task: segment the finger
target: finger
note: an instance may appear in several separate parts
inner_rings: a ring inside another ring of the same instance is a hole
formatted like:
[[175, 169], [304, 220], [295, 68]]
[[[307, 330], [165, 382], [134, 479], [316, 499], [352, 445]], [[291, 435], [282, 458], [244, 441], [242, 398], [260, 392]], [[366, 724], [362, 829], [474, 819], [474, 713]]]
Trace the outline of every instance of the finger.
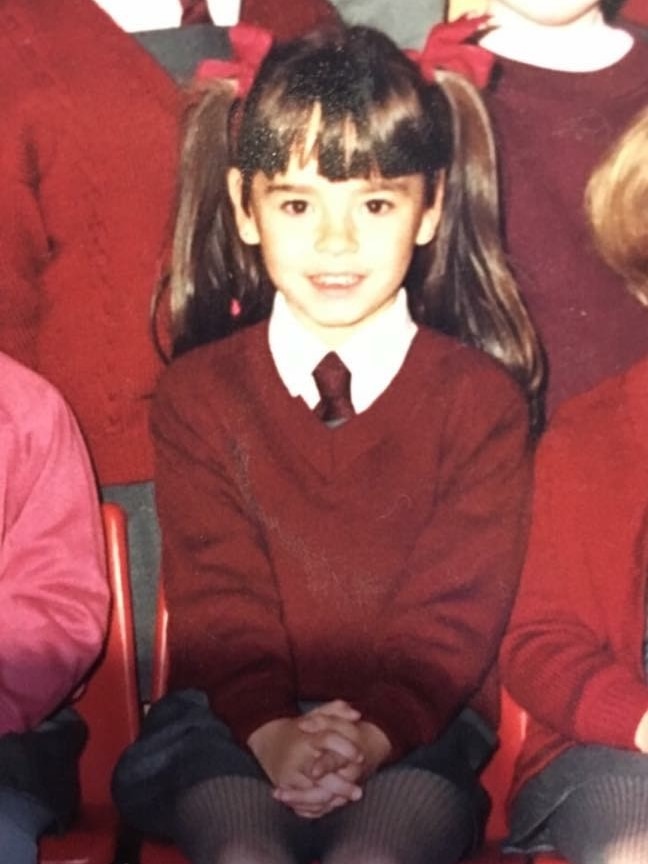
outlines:
[[357, 784], [359, 780], [364, 779], [365, 767], [363, 763], [348, 763], [335, 771], [346, 780]]
[[298, 718], [298, 727], [303, 731], [311, 733], [322, 731], [328, 728], [329, 722], [325, 715], [308, 714]]
[[303, 808], [295, 807], [291, 808], [297, 815], [303, 818], [313, 819], [320, 818], [333, 810], [342, 806], [348, 803], [346, 799], [339, 797], [332, 800], [328, 805], [318, 808]]
[[303, 731], [313, 734], [324, 733], [328, 732], [335, 733], [347, 739], [356, 747], [359, 736], [359, 727], [354, 723], [336, 718], [323, 715], [317, 715], [313, 716], [306, 716], [298, 720], [298, 727]]
[[301, 791], [305, 791], [314, 788], [315, 784], [312, 777], [300, 771], [296, 771], [289, 772], [285, 772], [285, 775], [281, 777], [278, 788], [289, 788]]
[[346, 779], [339, 774], [335, 773], [330, 773], [322, 777], [319, 781], [316, 788], [320, 787], [328, 792], [331, 797], [341, 797], [348, 801], [358, 801], [362, 796], [362, 788], [358, 785]]
[[326, 774], [333, 772], [339, 771], [349, 766], [348, 760], [331, 751], [324, 751], [315, 761], [311, 767], [310, 772], [310, 776], [313, 780], [317, 780]]
[[313, 745], [319, 750], [327, 750], [337, 754], [350, 762], [359, 762], [363, 757], [362, 751], [355, 743], [343, 734], [337, 731], [327, 730], [313, 734]]
[[306, 790], [299, 790], [292, 788], [281, 787], [273, 791], [273, 797], [277, 800], [292, 807], [298, 806], [306, 809], [316, 807], [320, 807], [329, 803], [334, 796], [331, 792], [324, 788], [319, 786], [314, 786], [310, 789]]
[[361, 713], [344, 700], [338, 699], [319, 705], [309, 713], [316, 714], [321, 714], [328, 716], [350, 721], [355, 722], [361, 718]]

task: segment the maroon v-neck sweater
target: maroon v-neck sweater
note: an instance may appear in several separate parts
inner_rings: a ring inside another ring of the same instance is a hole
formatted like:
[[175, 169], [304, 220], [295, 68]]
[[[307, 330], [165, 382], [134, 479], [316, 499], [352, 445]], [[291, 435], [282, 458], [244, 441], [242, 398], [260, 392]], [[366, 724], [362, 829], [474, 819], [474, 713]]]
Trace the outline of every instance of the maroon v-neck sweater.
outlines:
[[297, 699], [346, 698], [387, 733], [397, 754], [436, 737], [460, 708], [471, 700], [494, 725], [497, 719], [497, 686], [491, 673], [517, 581], [525, 542], [525, 513], [529, 479], [526, 407], [514, 383], [485, 356], [428, 330], [419, 332], [397, 377], [369, 409], [335, 430], [320, 422], [301, 400], [290, 396], [278, 376], [267, 345], [266, 323], [182, 357], [164, 374], [154, 402], [153, 430], [157, 453], [157, 490], [163, 537], [163, 570], [170, 615], [171, 687], [203, 687], [214, 709], [244, 742], [254, 729], [272, 719], [297, 714]]
[[548, 397], [550, 411], [567, 398], [588, 389], [606, 377], [620, 372], [648, 352], [648, 317], [624, 289], [621, 279], [609, 269], [595, 251], [585, 217], [583, 201], [585, 187], [592, 170], [633, 117], [648, 101], [648, 44], [639, 41], [621, 61], [601, 71], [586, 73], [559, 72], [501, 59], [495, 86], [488, 99], [494, 118], [502, 162], [507, 240], [516, 274], [547, 349], [550, 371]]

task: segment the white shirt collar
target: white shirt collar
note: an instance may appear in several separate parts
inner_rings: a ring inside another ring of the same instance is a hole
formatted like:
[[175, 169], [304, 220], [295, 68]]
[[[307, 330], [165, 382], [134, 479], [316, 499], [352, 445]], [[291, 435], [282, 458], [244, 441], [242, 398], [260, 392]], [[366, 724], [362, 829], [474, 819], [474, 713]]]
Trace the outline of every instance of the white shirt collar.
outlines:
[[[412, 341], [418, 329], [409, 312], [405, 289], [400, 289], [393, 303], [351, 336], [335, 350], [351, 373], [351, 397], [356, 412], [363, 412], [385, 391], [402, 366]], [[294, 315], [282, 294], [276, 292], [269, 324], [269, 348], [280, 377], [292, 397], [301, 397], [312, 410], [321, 398], [311, 372], [331, 349], [313, 333], [305, 328]]]

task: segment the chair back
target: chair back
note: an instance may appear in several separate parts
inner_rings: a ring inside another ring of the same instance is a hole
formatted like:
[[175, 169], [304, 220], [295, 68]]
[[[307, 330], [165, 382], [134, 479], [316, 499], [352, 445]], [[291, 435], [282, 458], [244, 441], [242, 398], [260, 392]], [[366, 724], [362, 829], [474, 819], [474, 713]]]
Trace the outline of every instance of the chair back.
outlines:
[[83, 804], [104, 804], [110, 801], [110, 782], [113, 769], [121, 753], [136, 737], [139, 727], [139, 712], [131, 598], [129, 577], [126, 520], [122, 510], [115, 504], [102, 504], [102, 511], [112, 603], [107, 637], [104, 649], [88, 680], [85, 690], [75, 706], [88, 725], [89, 735], [80, 763], [81, 792]]
[[151, 697], [152, 701], [158, 700], [166, 693], [169, 665], [167, 636], [168, 616], [162, 582], [160, 581], [158, 592], [154, 640]]
[[515, 764], [523, 743], [526, 732], [526, 714], [514, 701], [506, 690], [501, 688], [501, 715], [498, 733], [499, 747], [481, 777], [483, 784], [491, 796], [492, 808], [486, 830], [487, 840], [502, 840], [508, 833], [507, 800], [511, 786]]

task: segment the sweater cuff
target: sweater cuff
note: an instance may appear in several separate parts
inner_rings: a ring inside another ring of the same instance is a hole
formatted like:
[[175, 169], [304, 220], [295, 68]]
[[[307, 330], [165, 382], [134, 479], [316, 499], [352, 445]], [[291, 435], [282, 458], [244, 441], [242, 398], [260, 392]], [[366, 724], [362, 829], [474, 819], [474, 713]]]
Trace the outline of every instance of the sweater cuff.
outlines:
[[383, 684], [372, 689], [370, 694], [365, 697], [353, 700], [353, 705], [362, 715], [361, 719], [373, 723], [387, 736], [392, 748], [388, 762], [395, 762], [420, 745], [432, 742], [438, 735], [439, 729], [432, 707], [423, 705], [412, 692], [396, 685]]
[[640, 681], [624, 681], [607, 682], [603, 692], [600, 687], [592, 688], [590, 693], [586, 687], [577, 705], [574, 724], [575, 734], [578, 740], [635, 750], [635, 737], [640, 720], [648, 710], [648, 687]]
[[262, 682], [251, 684], [243, 691], [238, 691], [224, 698], [221, 690], [207, 692], [209, 703], [215, 715], [225, 722], [238, 744], [247, 749], [247, 740], [256, 729], [273, 720], [288, 717], [296, 717], [300, 714], [292, 688], [278, 689], [276, 681], [271, 683]]

